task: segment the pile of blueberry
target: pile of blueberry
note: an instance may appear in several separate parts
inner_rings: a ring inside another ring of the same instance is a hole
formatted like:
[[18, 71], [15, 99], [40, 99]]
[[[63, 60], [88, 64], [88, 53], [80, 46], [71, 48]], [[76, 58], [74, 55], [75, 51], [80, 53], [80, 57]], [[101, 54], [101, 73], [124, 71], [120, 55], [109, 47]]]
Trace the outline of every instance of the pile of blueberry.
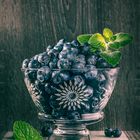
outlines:
[[122, 131], [121, 130], [117, 128], [113, 130], [112, 128], [106, 128], [104, 131], [106, 137], [113, 137], [111, 136], [116, 137], [120, 137], [122, 133]]
[[[104, 96], [105, 91], [104, 87], [107, 81], [106, 75], [102, 72], [102, 68], [111, 68], [111, 65], [109, 64], [103, 59], [99, 56], [99, 52], [97, 51], [94, 53], [90, 51], [89, 44], [80, 45], [78, 41], [74, 40], [71, 42], [67, 42], [62, 38], [56, 45], [47, 47], [45, 52], [36, 55], [30, 59], [26, 59], [23, 61], [22, 68], [25, 74], [25, 78], [29, 80], [33, 87], [34, 93], [38, 93], [37, 97], [36, 97], [38, 101], [42, 106], [44, 112], [49, 113], [53, 116], [57, 118], [64, 117], [64, 114], [68, 114], [66, 117], [70, 119], [80, 119], [82, 113], [91, 113], [99, 111], [98, 104]], [[61, 92], [63, 87], [68, 85], [68, 84], [72, 85], [69, 90], [65, 88], [66, 91], [64, 95], [60, 92], [59, 87], [61, 84]], [[82, 93], [80, 99], [73, 103], [72, 102], [68, 103], [70, 99], [75, 101], [77, 98], [76, 92]], [[58, 94], [54, 95], [59, 90], [60, 95], [63, 95], [63, 102], [59, 102]], [[86, 93], [84, 98], [88, 99], [83, 99], [82, 92]], [[71, 92], [73, 88], [77, 91]], [[80, 107], [79, 101], [81, 101], [81, 105]], [[77, 90], [76, 86], [79, 86]], [[66, 95], [67, 92], [70, 95]], [[67, 105], [63, 104], [66, 103]]]

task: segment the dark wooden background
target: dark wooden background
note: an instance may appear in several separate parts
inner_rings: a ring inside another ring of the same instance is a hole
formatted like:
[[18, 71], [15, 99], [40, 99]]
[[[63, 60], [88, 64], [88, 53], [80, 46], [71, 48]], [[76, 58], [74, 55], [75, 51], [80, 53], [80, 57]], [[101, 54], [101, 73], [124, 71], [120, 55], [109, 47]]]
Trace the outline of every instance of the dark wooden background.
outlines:
[[117, 127], [128, 130], [135, 129], [140, 129], [140, 57], [140, 0], [0, 0], [0, 134], [4, 131], [11, 130], [14, 120], [24, 120], [31, 123], [34, 127], [39, 127], [39, 123], [37, 118], [37, 114], [33, 103], [24, 84], [22, 72], [20, 70], [22, 60], [45, 50], [47, 45], [56, 43], [60, 39], [63, 37], [70, 41], [75, 38], [78, 34], [85, 33], [101, 32], [104, 27], [110, 27], [114, 32], [118, 32], [122, 31], [130, 33], [133, 35], [134, 39], [133, 43], [123, 49], [123, 55], [120, 72], [117, 84], [109, 103], [105, 110], [106, 117], [102, 122], [89, 127], [95, 129], [102, 129], [105, 127]]

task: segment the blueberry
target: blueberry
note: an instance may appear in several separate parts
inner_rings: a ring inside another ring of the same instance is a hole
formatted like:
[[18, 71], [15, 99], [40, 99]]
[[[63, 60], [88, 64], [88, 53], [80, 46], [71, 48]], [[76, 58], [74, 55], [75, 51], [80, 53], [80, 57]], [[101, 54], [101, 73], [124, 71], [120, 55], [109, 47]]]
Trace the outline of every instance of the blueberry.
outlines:
[[40, 81], [36, 80], [35, 83], [35, 85], [36, 89], [40, 91], [41, 89], [41, 91], [44, 90], [44, 83], [43, 85]]
[[92, 106], [91, 111], [93, 113], [95, 113], [100, 111], [100, 109], [98, 105], [97, 105], [93, 107]]
[[81, 115], [77, 112], [70, 112], [72, 113], [68, 113], [68, 119], [75, 120], [81, 119]]
[[99, 87], [97, 91], [96, 92], [96, 93], [99, 98], [99, 99], [103, 99], [105, 96], [105, 91], [106, 91], [104, 87], [100, 86], [97, 87]]
[[75, 75], [77, 76], [74, 76], [74, 83], [77, 85], [81, 84], [84, 85], [85, 81], [82, 76], [78, 75]]
[[51, 49], [48, 53], [48, 55], [52, 58], [56, 58], [58, 56], [59, 52], [59, 51], [55, 49]]
[[79, 55], [77, 56], [75, 61], [77, 62], [75, 63], [79, 62], [77, 63], [81, 63], [85, 64], [86, 63], [85, 58], [85, 56], [83, 55]]
[[62, 51], [63, 47], [63, 45], [56, 45], [55, 47], [54, 45], [54, 50], [57, 50], [58, 52]]
[[24, 69], [28, 67], [29, 59], [25, 59], [22, 64], [22, 68]]
[[94, 55], [93, 55], [89, 57], [87, 61], [87, 64], [91, 65], [95, 65], [97, 60], [97, 57]]
[[50, 60], [50, 58], [46, 52], [44, 53], [43, 53], [38, 56], [38, 60], [41, 64], [45, 65], [49, 65], [48, 64]]
[[48, 55], [51, 59], [56, 58], [58, 57], [59, 53], [59, 51], [54, 49], [51, 49], [48, 53]]
[[50, 62], [49, 65], [50, 69], [52, 69], [56, 68], [57, 64], [58, 63]]
[[85, 64], [83, 63], [75, 63], [72, 65], [72, 69], [73, 73], [77, 74], [82, 73], [84, 72]]
[[64, 71], [60, 73], [61, 78], [65, 81], [71, 80], [70, 79], [70, 73], [66, 71]]
[[71, 48], [71, 44], [69, 43], [65, 43], [63, 47], [63, 50], [69, 50]]
[[106, 78], [104, 74], [100, 73], [99, 72], [96, 78], [98, 81], [100, 86], [104, 86], [106, 81]]
[[99, 68], [110, 68], [113, 67], [102, 58], [100, 58], [97, 60], [96, 67]]
[[37, 75], [37, 79], [41, 82], [44, 82], [45, 80], [44, 76], [42, 75]]
[[80, 45], [78, 41], [77, 40], [73, 40], [71, 43], [73, 46], [78, 47]]
[[99, 99], [96, 97], [92, 97], [92, 107], [94, 107], [99, 103]]
[[55, 49], [53, 49], [52, 52], [53, 53], [55, 57], [57, 57], [59, 53], [59, 50]]
[[30, 70], [26, 69], [25, 72], [25, 77], [27, 77], [32, 83], [36, 78], [36, 71], [34, 70]]
[[58, 59], [63, 59], [67, 58], [67, 51], [65, 50], [60, 52], [58, 57], [60, 58]]
[[62, 78], [58, 75], [54, 77], [53, 80], [54, 84], [58, 84], [62, 82]]
[[57, 46], [62, 45], [65, 43], [65, 39], [60, 39], [57, 44]]
[[31, 60], [28, 65], [28, 68], [40, 68], [41, 66], [41, 64], [36, 60]]
[[53, 134], [53, 130], [51, 126], [44, 126], [41, 130], [42, 136], [45, 137], [49, 137]]
[[74, 54], [78, 54], [78, 49], [77, 48], [73, 48], [73, 47], [69, 50]]
[[84, 54], [88, 54], [90, 50], [90, 48], [88, 44], [85, 44], [81, 46], [81, 50], [82, 48], [81, 53]]
[[52, 80], [54, 84], [58, 84], [62, 82], [63, 81], [61, 76], [60, 75], [60, 71], [54, 71], [52, 74]]
[[51, 88], [49, 83], [46, 83], [44, 87], [46, 92], [49, 94], [51, 93]]
[[95, 79], [97, 75], [98, 72], [97, 69], [93, 69], [95, 70], [92, 70], [88, 72], [87, 72], [84, 74], [86, 79], [89, 80]]
[[67, 59], [62, 59], [58, 61], [57, 65], [59, 69], [64, 69], [64, 70], [72, 68], [71, 67], [71, 62]]
[[54, 47], [50, 45], [48, 47], [47, 45], [46, 51], [48, 52]]
[[88, 86], [84, 91], [85, 94], [89, 96], [87, 97], [91, 97], [93, 95], [93, 91], [94, 92], [92, 87]]
[[117, 128], [113, 130], [112, 135], [115, 137], [120, 137], [122, 133], [123, 132], [119, 129]]
[[38, 68], [37, 75], [37, 79], [41, 82], [43, 82], [49, 80], [49, 79], [51, 75], [51, 71], [49, 67], [45, 66], [43, 67], [39, 69]]
[[70, 60], [75, 60], [76, 56], [76, 53], [75, 53], [71, 51], [69, 51], [66, 56], [67, 59]]
[[38, 60], [38, 55], [36, 55], [32, 58], [35, 60]]
[[93, 65], [86, 65], [85, 68], [85, 72], [88, 72], [93, 70], [97, 68]]
[[50, 49], [47, 53], [50, 58], [54, 58], [55, 56], [53, 50], [54, 49]]
[[55, 69], [57, 67], [57, 63], [58, 59], [57, 58], [53, 58], [52, 61], [50, 61], [49, 65], [50, 69]]
[[53, 71], [52, 74], [52, 78], [53, 78], [57, 75], [59, 74], [60, 76], [60, 71], [56, 70], [57, 71]]
[[112, 132], [113, 132], [112, 128], [106, 128], [104, 131], [106, 137], [112, 137]]

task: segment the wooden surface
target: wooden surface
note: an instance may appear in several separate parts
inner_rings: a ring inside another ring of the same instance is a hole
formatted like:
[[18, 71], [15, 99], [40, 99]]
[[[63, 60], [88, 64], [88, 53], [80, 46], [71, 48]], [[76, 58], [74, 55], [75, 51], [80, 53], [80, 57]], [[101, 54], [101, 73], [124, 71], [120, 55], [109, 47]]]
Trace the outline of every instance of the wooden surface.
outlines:
[[[140, 132], [136, 131], [123, 131], [121, 136], [118, 138], [109, 138], [105, 137], [104, 132], [102, 131], [90, 131], [90, 140], [139, 140], [140, 138]], [[7, 132], [4, 136], [2, 140], [13, 140], [13, 134], [10, 130], [9, 132]], [[47, 138], [45, 139], [47, 140]]]
[[140, 39], [139, 41], [140, 33], [140, 0], [74, 0], [0, 0], [0, 135], [2, 131], [11, 130], [14, 120], [24, 120], [31, 123], [34, 127], [39, 128], [39, 124], [35, 108], [28, 93], [23, 81], [23, 76], [20, 70], [21, 64], [23, 59], [28, 58], [45, 50], [45, 47], [50, 44], [55, 44], [59, 39], [64, 38], [70, 41], [75, 38], [78, 34], [100, 32], [105, 27], [110, 27], [114, 32], [118, 32], [122, 31], [131, 33], [133, 35], [134, 39], [133, 43], [129, 46], [123, 49], [124, 54], [122, 60], [120, 72], [117, 84], [109, 103], [105, 110], [106, 118], [101, 122], [89, 128], [99, 130], [105, 127], [117, 127], [128, 130], [135, 129], [140, 129], [140, 87]]

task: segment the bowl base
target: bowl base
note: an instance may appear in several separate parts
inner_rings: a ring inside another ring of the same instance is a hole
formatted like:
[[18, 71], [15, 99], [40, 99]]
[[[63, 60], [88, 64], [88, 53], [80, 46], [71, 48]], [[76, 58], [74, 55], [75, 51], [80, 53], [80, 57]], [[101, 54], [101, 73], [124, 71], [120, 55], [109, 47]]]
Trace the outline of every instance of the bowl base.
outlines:
[[82, 114], [82, 118], [84, 119], [78, 120], [73, 120], [57, 119], [53, 119], [48, 116], [44, 114], [39, 113], [39, 119], [43, 121], [43, 123], [52, 123], [55, 127], [54, 131], [53, 129], [53, 135], [48, 139], [51, 140], [90, 140], [89, 131], [86, 127], [88, 125], [94, 124], [100, 121], [104, 118], [104, 113], [102, 112], [96, 112], [98, 113]]
[[60, 136], [53, 135], [48, 139], [46, 140], [91, 140], [90, 137], [90, 135], [86, 136], [73, 135], [71, 136], [72, 135]]
[[89, 133], [90, 135], [88, 128], [87, 130], [86, 125], [76, 125], [70, 126], [65, 125], [61, 126], [58, 126], [55, 130], [54, 128], [53, 134], [50, 138], [49, 140], [90, 140], [90, 136]]
[[82, 136], [88, 136], [89, 134], [89, 132], [87, 128], [86, 129], [86, 125], [82, 124], [80, 125], [64, 125], [58, 126], [55, 130], [54, 128], [53, 134], [59, 136], [63, 136], [61, 135], [65, 136], [69, 135], [73, 136], [77, 135]]

